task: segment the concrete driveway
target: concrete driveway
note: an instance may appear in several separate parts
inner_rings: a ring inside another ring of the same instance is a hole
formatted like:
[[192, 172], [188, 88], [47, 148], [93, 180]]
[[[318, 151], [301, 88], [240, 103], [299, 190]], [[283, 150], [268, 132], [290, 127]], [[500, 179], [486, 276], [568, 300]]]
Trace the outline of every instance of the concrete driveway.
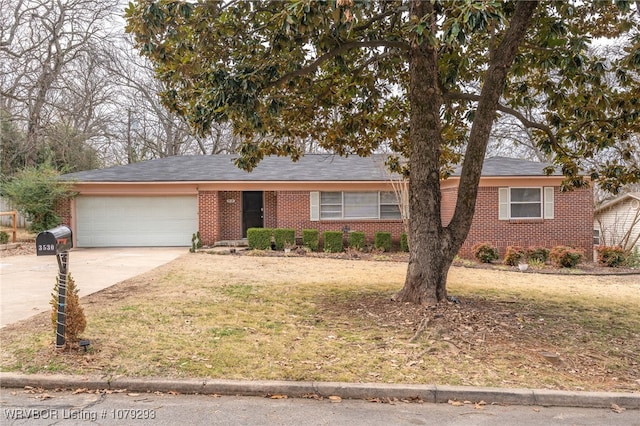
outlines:
[[[69, 268], [78, 288], [80, 297], [83, 297], [160, 266], [188, 252], [188, 247], [172, 247], [170, 248], [110, 248], [72, 249], [69, 254]], [[0, 328], [50, 309], [49, 303], [58, 273], [58, 267], [56, 256], [39, 256], [33, 255], [0, 257]]]

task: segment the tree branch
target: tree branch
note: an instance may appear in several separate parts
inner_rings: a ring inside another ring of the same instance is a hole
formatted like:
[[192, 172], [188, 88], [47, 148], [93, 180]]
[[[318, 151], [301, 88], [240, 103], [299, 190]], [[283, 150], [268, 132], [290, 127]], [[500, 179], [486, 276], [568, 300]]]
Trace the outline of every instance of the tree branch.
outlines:
[[265, 89], [278, 86], [285, 82], [295, 78], [315, 72], [319, 66], [343, 53], [352, 49], [363, 48], [387, 47], [404, 50], [408, 50], [409, 46], [402, 42], [387, 41], [381, 40], [373, 40], [375, 41], [349, 42], [345, 43], [330, 51], [322, 55], [306, 66], [295, 71], [288, 73], [271, 83], [265, 86]]
[[[498, 103], [497, 110], [510, 115], [517, 119], [527, 128], [534, 128], [543, 131], [554, 145], [559, 145], [555, 135], [548, 126], [530, 120], [517, 110]], [[460, 100], [473, 101], [477, 102], [480, 101], [480, 96], [466, 93], [460, 93], [448, 92], [444, 94], [444, 98], [450, 100]]]
[[454, 246], [459, 247], [464, 241], [470, 228], [474, 213], [482, 167], [496, 112], [500, 105], [500, 99], [503, 93], [507, 78], [508, 72], [512, 65], [519, 48], [524, 39], [538, 5], [538, 1], [517, 2], [510, 22], [498, 46], [490, 52], [489, 66], [485, 74], [483, 85], [478, 101], [475, 118], [472, 125], [462, 167], [455, 209], [451, 220], [446, 229], [450, 236]]
[[390, 10], [372, 17], [368, 20], [360, 25], [354, 27], [353, 30], [357, 32], [365, 30], [371, 27], [373, 24], [386, 18], [392, 16], [401, 11], [403, 7], [406, 8], [406, 6], [400, 6], [400, 7]]

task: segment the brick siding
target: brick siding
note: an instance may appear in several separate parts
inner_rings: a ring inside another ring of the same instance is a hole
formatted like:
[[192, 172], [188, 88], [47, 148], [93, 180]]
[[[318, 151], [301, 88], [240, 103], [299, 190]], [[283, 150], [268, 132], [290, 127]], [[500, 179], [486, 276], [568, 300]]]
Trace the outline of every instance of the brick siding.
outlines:
[[357, 231], [364, 232], [368, 243], [372, 243], [376, 232], [391, 232], [393, 241], [399, 241], [401, 235], [404, 231], [403, 225], [401, 220], [362, 220], [358, 221], [348, 220], [330, 220], [310, 221], [310, 195], [308, 191], [282, 191], [277, 193], [277, 228], [292, 228], [296, 230], [297, 237], [301, 238], [303, 229], [318, 229], [321, 238], [324, 231], [342, 231], [346, 226], [351, 231]]
[[[470, 231], [460, 251], [460, 256], [469, 258], [473, 257], [472, 246], [481, 242], [487, 242], [498, 248], [501, 258], [505, 253], [507, 247], [516, 245], [524, 247], [541, 246], [550, 249], [558, 245], [568, 245], [584, 250], [586, 259], [593, 259], [593, 210], [592, 206], [593, 200], [591, 189], [586, 188], [560, 193], [558, 186], [554, 188], [554, 219], [518, 220], [498, 220], [498, 187], [480, 187], [476, 204], [476, 209]], [[457, 188], [443, 191], [442, 217], [444, 226], [450, 221], [453, 214], [457, 193]]]
[[[517, 245], [525, 247], [538, 246], [549, 248], [559, 245], [569, 245], [583, 249], [587, 259], [593, 259], [593, 201], [591, 189], [585, 188], [561, 193], [558, 187], [554, 187], [554, 219], [520, 220], [498, 220], [498, 187], [479, 187], [475, 216], [469, 234], [460, 251], [460, 256], [472, 258], [473, 254], [471, 249], [476, 243], [487, 242], [497, 247], [502, 257], [509, 245]], [[302, 229], [317, 229], [321, 236], [324, 231], [342, 231], [346, 226], [351, 231], [364, 231], [368, 242], [372, 242], [376, 231], [391, 232], [393, 240], [397, 242], [404, 231], [402, 220], [332, 220], [310, 221], [310, 197], [308, 191], [264, 191], [264, 226], [271, 228], [292, 228], [296, 230], [296, 236], [301, 239]], [[199, 230], [204, 244], [211, 245], [220, 240], [233, 240], [242, 238], [242, 191], [200, 191], [198, 195]], [[442, 224], [447, 225], [453, 215], [457, 194], [457, 188], [444, 188], [442, 196]], [[55, 210], [65, 224], [73, 224], [71, 199], [59, 202]]]
[[59, 216], [61, 220], [61, 224], [65, 225], [70, 226], [72, 222], [71, 203], [71, 199], [68, 198], [58, 201], [54, 209], [54, 213]]
[[220, 200], [218, 191], [202, 191], [198, 193], [198, 204], [199, 230], [202, 242], [206, 245], [210, 245], [221, 239], [220, 235], [220, 224], [218, 220], [219, 200]]
[[278, 204], [278, 193], [274, 191], [264, 192], [264, 226], [267, 228], [278, 228], [278, 212], [277, 208]]

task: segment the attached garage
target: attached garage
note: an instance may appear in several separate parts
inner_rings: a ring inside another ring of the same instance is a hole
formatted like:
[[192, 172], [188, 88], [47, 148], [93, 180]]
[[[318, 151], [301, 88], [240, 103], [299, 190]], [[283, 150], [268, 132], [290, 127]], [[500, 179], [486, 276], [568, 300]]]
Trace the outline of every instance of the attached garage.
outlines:
[[84, 247], [190, 246], [192, 234], [198, 230], [198, 203], [196, 195], [172, 196], [81, 196], [76, 199], [76, 227], [75, 232], [77, 247]]

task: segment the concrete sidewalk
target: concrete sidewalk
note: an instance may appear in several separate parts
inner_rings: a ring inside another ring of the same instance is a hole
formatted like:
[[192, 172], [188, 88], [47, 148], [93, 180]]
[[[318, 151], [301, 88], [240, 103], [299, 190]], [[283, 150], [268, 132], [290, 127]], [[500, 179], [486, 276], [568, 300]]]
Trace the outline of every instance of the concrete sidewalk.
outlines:
[[27, 374], [0, 372], [0, 386], [4, 388], [22, 388], [29, 386], [35, 388], [54, 389], [126, 390], [130, 392], [159, 392], [163, 393], [174, 392], [185, 394], [257, 396], [280, 395], [295, 398], [301, 398], [338, 396], [344, 399], [353, 399], [389, 401], [397, 400], [420, 401], [431, 403], [446, 403], [450, 401], [464, 401], [512, 405], [605, 408], [619, 407], [636, 410], [640, 410], [640, 393], [588, 392], [535, 389], [519, 389], [430, 385], [291, 381], [241, 381], [231, 380], [104, 377]]
[[[79, 296], [83, 297], [160, 266], [188, 252], [188, 247], [154, 248], [110, 248], [72, 249], [69, 253], [69, 271], [73, 276], [79, 291]], [[58, 273], [58, 267], [56, 256], [39, 256], [33, 255], [0, 257], [0, 328], [50, 309], [49, 303]]]

